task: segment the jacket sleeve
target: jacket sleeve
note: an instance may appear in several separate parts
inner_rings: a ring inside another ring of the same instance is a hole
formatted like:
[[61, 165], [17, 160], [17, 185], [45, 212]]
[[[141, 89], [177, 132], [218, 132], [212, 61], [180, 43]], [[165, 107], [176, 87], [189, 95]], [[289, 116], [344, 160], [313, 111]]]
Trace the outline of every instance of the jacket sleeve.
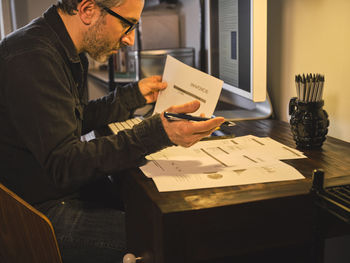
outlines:
[[83, 116], [83, 122], [82, 133], [84, 134], [92, 130], [97, 129], [108, 124], [112, 122], [121, 121], [128, 119], [133, 111], [138, 108], [145, 105], [146, 101], [140, 92], [138, 87], [138, 83], [132, 83], [125, 86], [118, 87], [113, 91], [104, 97], [95, 100], [89, 101], [87, 105], [84, 107]]
[[[132, 129], [114, 135], [98, 138], [89, 142], [80, 141], [81, 118], [77, 108], [77, 99], [72, 93], [71, 81], [64, 63], [59, 56], [55, 56], [44, 50], [38, 50], [34, 52], [25, 53], [8, 61], [6, 65], [6, 75], [11, 77], [7, 78], [5, 92], [8, 110], [21, 145], [33, 155], [33, 160], [39, 163], [50, 181], [60, 189], [73, 189], [107, 174], [137, 166], [143, 162], [145, 155], [152, 153], [172, 144], [163, 128], [159, 114], [155, 115], [139, 124]], [[126, 92], [120, 95], [113, 94], [103, 99], [101, 103], [108, 103], [109, 107], [101, 107], [95, 102], [87, 106], [86, 112], [99, 111], [94, 116], [87, 112], [90, 124], [97, 115], [108, 114], [110, 109], [114, 107], [112, 117], [106, 121], [116, 120], [120, 110], [120, 116], [124, 115], [124, 111], [129, 110], [141, 102], [137, 100], [135, 104], [123, 104], [121, 100], [133, 94]]]

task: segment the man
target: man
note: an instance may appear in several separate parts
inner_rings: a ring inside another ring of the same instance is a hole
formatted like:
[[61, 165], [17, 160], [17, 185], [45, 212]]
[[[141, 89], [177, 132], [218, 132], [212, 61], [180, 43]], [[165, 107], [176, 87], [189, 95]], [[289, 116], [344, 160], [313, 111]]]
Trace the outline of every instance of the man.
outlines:
[[[80, 141], [81, 135], [110, 123], [127, 119], [134, 109], [155, 101], [159, 91], [167, 87], [159, 76], [150, 77], [125, 87], [119, 88], [105, 97], [94, 101], [87, 102], [87, 60], [84, 52], [99, 61], [104, 61], [122, 46], [133, 45], [135, 35], [133, 29], [140, 18], [144, 3], [140, 0], [61, 0], [57, 5], [48, 9], [42, 17], [6, 37], [0, 44], [0, 123], [0, 181], [46, 214], [53, 224], [64, 262], [118, 262], [125, 250], [125, 234], [123, 213], [103, 203], [82, 198], [81, 190], [102, 180], [110, 174], [144, 164], [146, 155], [172, 145], [190, 146], [209, 134], [224, 121], [223, 117], [201, 122], [177, 121], [170, 122], [161, 114], [154, 115], [131, 129], [114, 135], [98, 138], [89, 142]], [[167, 111], [189, 113], [198, 110], [199, 102], [195, 101], [186, 104], [172, 107]]]

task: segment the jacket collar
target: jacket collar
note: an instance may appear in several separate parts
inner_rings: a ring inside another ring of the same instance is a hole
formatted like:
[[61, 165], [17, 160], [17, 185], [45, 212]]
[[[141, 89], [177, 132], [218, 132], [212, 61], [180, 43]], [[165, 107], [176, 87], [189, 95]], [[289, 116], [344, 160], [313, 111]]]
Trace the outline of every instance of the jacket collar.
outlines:
[[80, 62], [80, 58], [77, 52], [73, 42], [61, 18], [58, 13], [56, 5], [52, 5], [44, 14], [44, 19], [56, 34], [58, 39], [60, 42], [67, 56], [72, 63], [78, 63]]

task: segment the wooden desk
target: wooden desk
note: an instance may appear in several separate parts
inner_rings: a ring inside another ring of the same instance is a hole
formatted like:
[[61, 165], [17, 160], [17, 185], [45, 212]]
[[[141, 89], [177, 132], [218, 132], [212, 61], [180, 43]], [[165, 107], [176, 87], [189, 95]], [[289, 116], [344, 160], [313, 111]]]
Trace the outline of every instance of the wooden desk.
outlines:
[[[322, 149], [304, 151], [309, 159], [291, 160], [285, 161], [299, 170], [307, 178], [303, 180], [195, 190], [160, 193], [151, 179], [146, 178], [139, 169], [135, 169], [121, 176], [122, 187], [126, 213], [127, 231], [127, 243], [131, 253], [145, 258], [145, 262], [165, 263], [206, 262], [232, 262], [224, 259], [235, 257], [247, 258], [251, 254], [263, 254], [272, 249], [274, 256], [278, 248], [294, 246], [304, 243], [304, 248], [311, 244], [313, 239], [313, 203], [310, 195], [311, 179], [313, 169], [318, 168], [324, 169], [326, 178], [335, 178], [336, 183], [343, 182], [349, 179], [350, 170], [350, 144], [333, 138], [328, 137]], [[257, 121], [238, 121], [234, 132], [236, 136], [251, 134], [258, 136], [268, 136], [290, 147], [296, 147], [290, 132], [289, 124], [273, 120], [261, 120]], [[279, 262], [288, 262], [289, 255], [285, 255]]]

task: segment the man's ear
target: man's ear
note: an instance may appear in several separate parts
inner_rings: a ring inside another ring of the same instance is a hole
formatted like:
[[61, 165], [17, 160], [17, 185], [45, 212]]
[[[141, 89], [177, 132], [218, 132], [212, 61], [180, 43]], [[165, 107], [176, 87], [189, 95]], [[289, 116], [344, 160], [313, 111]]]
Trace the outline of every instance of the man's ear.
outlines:
[[99, 13], [98, 11], [98, 7], [95, 2], [94, 0], [82, 0], [78, 5], [77, 7], [78, 11], [77, 13], [79, 16], [83, 24], [88, 25], [89, 25], [95, 20]]

